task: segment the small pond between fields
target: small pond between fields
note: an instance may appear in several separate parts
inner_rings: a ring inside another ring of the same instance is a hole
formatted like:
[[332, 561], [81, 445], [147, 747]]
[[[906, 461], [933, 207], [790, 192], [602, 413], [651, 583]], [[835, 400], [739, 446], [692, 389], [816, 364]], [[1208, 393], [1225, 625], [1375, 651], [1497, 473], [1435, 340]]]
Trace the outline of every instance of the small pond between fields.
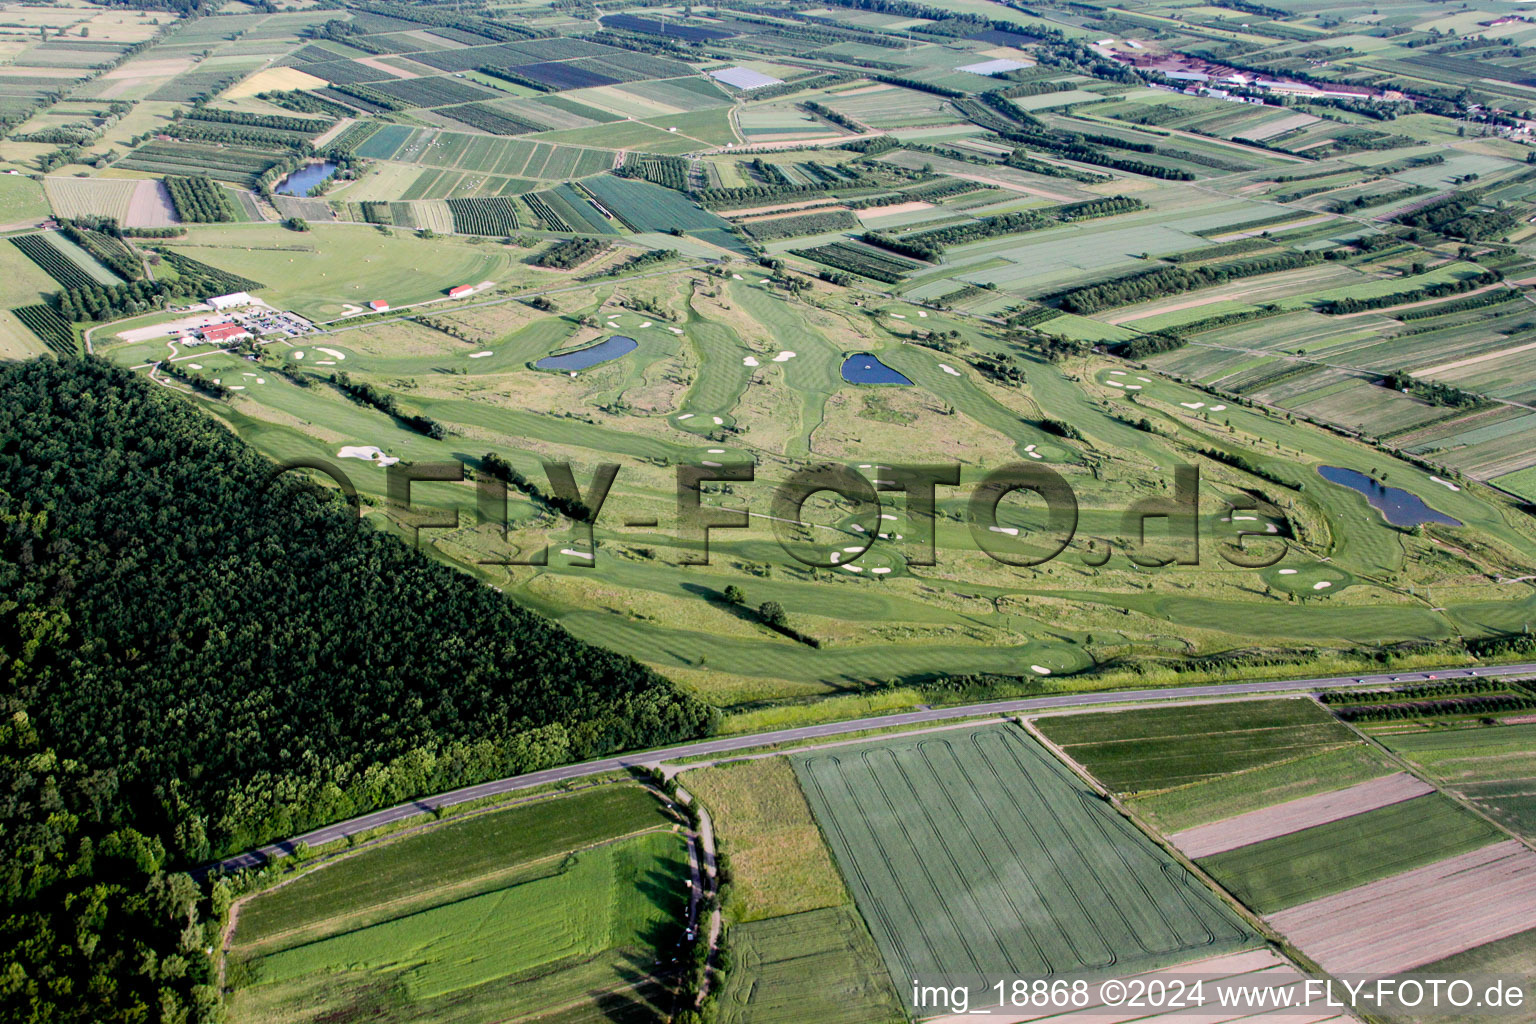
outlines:
[[330, 160], [311, 163], [287, 176], [273, 190], [280, 194], [305, 198], [313, 187], [330, 178], [338, 170], [338, 165]]

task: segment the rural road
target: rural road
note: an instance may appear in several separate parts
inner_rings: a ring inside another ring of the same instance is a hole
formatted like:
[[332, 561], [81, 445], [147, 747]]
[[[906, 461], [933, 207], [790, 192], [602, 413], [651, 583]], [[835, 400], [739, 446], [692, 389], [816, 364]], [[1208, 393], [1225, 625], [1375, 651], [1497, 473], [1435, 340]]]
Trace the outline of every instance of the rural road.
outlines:
[[312, 847], [459, 804], [551, 783], [679, 758], [724, 753], [780, 743], [837, 736], [868, 729], [924, 724], [991, 714], [1008, 714], [1104, 704], [1231, 696], [1277, 692], [1306, 692], [1362, 682], [1369, 685], [1422, 682], [1432, 674], [1449, 679], [1475, 672], [1480, 677], [1536, 675], [1536, 662], [1509, 665], [1467, 667], [1360, 676], [1307, 678], [1247, 683], [1211, 684], [1136, 690], [1118, 690], [1011, 699], [885, 715], [752, 734], [702, 740], [670, 747], [626, 754], [504, 778], [419, 799], [334, 824], [213, 863], [203, 870], [235, 871], [255, 867], [292, 853], [298, 843]]

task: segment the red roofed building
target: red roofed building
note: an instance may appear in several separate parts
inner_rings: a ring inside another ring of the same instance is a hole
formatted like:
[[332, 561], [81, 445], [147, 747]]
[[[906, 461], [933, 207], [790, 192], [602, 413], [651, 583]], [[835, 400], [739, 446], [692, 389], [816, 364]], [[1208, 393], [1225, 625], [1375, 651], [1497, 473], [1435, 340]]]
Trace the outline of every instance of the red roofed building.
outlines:
[[226, 323], [206, 326], [200, 331], [205, 342], [216, 344], [222, 344], [243, 338], [251, 337], [250, 332], [240, 325], [232, 323]]
[[474, 290], [473, 286], [467, 285], [459, 285], [449, 289], [448, 295], [455, 298], [465, 296], [471, 294]]
[[390, 308], [388, 303], [383, 300], [373, 300], [369, 302], [369, 307], [375, 312], [381, 312], [386, 311]]

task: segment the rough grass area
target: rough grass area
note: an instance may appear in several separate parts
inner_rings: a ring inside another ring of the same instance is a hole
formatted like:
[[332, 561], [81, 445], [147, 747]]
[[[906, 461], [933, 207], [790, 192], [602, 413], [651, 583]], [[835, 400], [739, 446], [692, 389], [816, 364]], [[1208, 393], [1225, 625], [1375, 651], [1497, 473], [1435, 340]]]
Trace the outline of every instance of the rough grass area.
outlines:
[[1268, 914], [1481, 847], [1506, 837], [1492, 826], [1445, 797], [1435, 793], [1204, 858], [1198, 863], [1238, 898], [1260, 914]]
[[732, 896], [725, 909], [734, 920], [745, 921], [790, 914], [848, 903], [849, 898], [789, 762], [782, 758], [766, 758], [686, 772], [681, 781], [710, 811], [722, 850], [728, 854], [734, 877]]

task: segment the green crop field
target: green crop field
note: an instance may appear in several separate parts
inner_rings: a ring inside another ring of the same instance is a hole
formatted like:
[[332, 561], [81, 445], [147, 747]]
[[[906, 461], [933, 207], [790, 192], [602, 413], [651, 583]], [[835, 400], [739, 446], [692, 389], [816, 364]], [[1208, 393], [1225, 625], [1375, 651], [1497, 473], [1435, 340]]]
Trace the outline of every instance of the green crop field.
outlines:
[[1200, 779], [1130, 800], [1136, 811], [1162, 831], [1175, 832], [1283, 802], [1351, 786], [1390, 773], [1394, 766], [1374, 748], [1360, 741], [1341, 746], [1327, 747], [1318, 752], [1306, 751], [1293, 758]]
[[1511, 830], [1527, 837], [1536, 837], [1536, 724], [1522, 724], [1470, 729], [1450, 729], [1381, 735], [1377, 738], [1395, 753], [1419, 765], [1427, 773], [1467, 799]]
[[1475, 849], [1504, 838], [1504, 834], [1441, 794], [1430, 794], [1200, 859], [1199, 864], [1246, 905], [1262, 914], [1267, 914]]
[[809, 1020], [831, 1024], [896, 1024], [907, 1020], [890, 979], [880, 963], [880, 955], [862, 921], [850, 906], [836, 906], [737, 925], [728, 932], [734, 966], [718, 999], [717, 1015], [722, 1024], [797, 1024]]
[[1279, 764], [1331, 748], [1355, 745], [1354, 734], [1309, 699], [1287, 699], [1042, 717], [1036, 723], [1041, 732], [1108, 787], [1124, 794], [1158, 790]]
[[596, 1009], [606, 999], [626, 1008], [626, 1020], [660, 1020], [662, 991], [655, 981], [628, 969], [636, 957], [647, 963], [676, 942], [686, 890], [687, 861], [682, 839], [670, 828], [655, 799], [635, 786], [611, 784], [569, 796], [556, 796], [439, 825], [356, 853], [253, 898], [243, 907], [230, 956], [232, 1020], [251, 1021], [314, 1019], [303, 1014], [365, 1015], [392, 1022], [437, 1019], [447, 1006], [487, 1018], [582, 1003]]
[[1033, 977], [1108, 968], [1128, 972], [1240, 948], [1254, 937], [1230, 911], [1016, 726], [997, 725], [956, 732], [872, 742], [855, 747], [794, 755], [792, 761], [893, 979], [952, 978], [975, 984], [983, 977]]

